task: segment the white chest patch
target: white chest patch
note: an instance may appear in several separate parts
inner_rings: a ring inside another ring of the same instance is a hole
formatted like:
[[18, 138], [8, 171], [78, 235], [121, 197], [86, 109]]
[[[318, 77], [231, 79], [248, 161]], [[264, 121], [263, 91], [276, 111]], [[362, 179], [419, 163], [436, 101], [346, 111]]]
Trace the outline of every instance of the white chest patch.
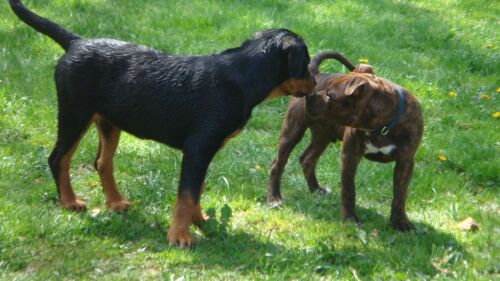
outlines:
[[379, 153], [379, 152], [385, 155], [389, 155], [395, 148], [396, 150], [396, 146], [392, 144], [385, 146], [381, 147], [377, 147], [372, 144], [372, 143], [368, 141], [368, 142], [365, 143], [365, 154], [372, 154]]

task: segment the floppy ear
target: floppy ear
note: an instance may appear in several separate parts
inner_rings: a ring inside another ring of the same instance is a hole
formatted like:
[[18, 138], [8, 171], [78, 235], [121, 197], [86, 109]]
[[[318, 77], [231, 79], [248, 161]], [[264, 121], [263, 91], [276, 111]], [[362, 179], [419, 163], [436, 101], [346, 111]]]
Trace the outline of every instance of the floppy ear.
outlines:
[[346, 81], [347, 85], [345, 89], [345, 90], [344, 94], [348, 96], [353, 94], [357, 92], [357, 91], [361, 91], [369, 84], [367, 80], [360, 77], [354, 77]]
[[284, 45], [284, 49], [287, 55], [288, 59], [288, 64], [289, 74], [291, 78], [297, 79], [301, 79], [308, 78], [310, 75], [308, 68], [308, 66], [310, 59], [307, 48], [305, 44], [296, 40], [294, 40]]

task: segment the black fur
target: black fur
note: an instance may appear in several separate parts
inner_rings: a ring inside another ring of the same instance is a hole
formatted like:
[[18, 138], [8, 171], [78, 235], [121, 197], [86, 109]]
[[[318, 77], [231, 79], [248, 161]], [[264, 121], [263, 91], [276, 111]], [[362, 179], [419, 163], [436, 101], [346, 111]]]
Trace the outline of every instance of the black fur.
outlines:
[[[57, 185], [60, 160], [80, 140], [96, 113], [111, 124], [138, 137], [157, 141], [182, 150], [184, 154], [179, 189], [179, 194], [188, 193], [198, 202], [202, 183], [209, 163], [226, 138], [244, 126], [251, 114], [252, 109], [288, 80], [296, 80], [315, 85], [307, 67], [310, 60], [306, 45], [301, 37], [285, 28], [260, 32], [237, 48], [229, 49], [219, 54], [199, 56], [173, 56], [142, 46], [111, 39], [84, 39], [31, 12], [18, 1], [10, 0], [10, 5], [19, 18], [35, 29], [49, 36], [67, 50], [56, 66], [55, 77], [58, 99], [58, 139], [49, 161]], [[311, 89], [290, 89], [284, 94], [301, 95], [308, 93]]]

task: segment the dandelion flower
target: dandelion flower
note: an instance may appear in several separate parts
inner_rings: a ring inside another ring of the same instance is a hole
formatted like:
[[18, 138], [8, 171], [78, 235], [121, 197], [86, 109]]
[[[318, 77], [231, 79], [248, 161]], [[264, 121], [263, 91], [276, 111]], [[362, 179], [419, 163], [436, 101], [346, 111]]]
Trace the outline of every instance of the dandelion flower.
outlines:
[[259, 165], [256, 165], [255, 168], [257, 171], [262, 171], [263, 169], [263, 167]]
[[439, 161], [443, 161], [442, 162], [447, 160], [447, 158], [445, 156], [441, 155], [439, 155], [438, 158]]
[[368, 63], [369, 61], [369, 60], [365, 58], [362, 58], [357, 61], [360, 63]]
[[497, 91], [495, 92], [500, 93], [500, 87], [495, 90]]
[[495, 112], [490, 115], [495, 118], [500, 118], [500, 112]]
[[454, 91], [450, 91], [448, 94], [449, 97], [456, 97], [457, 95], [458, 94]]
[[490, 98], [490, 96], [485, 94], [482, 94], [478, 97], [482, 100], [489, 100]]

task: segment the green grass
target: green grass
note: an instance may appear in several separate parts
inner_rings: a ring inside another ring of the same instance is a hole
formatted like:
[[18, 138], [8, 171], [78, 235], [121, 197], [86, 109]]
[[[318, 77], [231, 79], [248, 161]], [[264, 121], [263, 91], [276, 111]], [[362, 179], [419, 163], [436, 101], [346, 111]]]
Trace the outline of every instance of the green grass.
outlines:
[[[484, 280], [500, 279], [500, 138], [499, 121], [490, 114], [500, 110], [500, 94], [495, 92], [500, 85], [500, 6], [497, 1], [430, 1], [361, 0], [345, 1], [180, 1], [41, 0], [25, 2], [35, 11], [86, 37], [109, 37], [145, 44], [173, 54], [203, 54], [217, 52], [237, 45], [257, 31], [273, 27], [286, 27], [303, 35], [312, 54], [325, 50], [341, 51], [354, 61], [367, 57], [378, 74], [405, 86], [418, 97], [424, 110], [425, 134], [416, 158], [416, 165], [408, 202], [408, 214], [416, 226], [416, 233], [400, 234], [388, 226], [393, 164], [379, 165], [363, 160], [357, 176], [358, 213], [364, 224], [359, 228], [339, 221], [339, 145], [332, 144], [319, 163], [318, 176], [321, 183], [333, 189], [333, 194], [324, 197], [308, 194], [297, 158], [307, 139], [292, 154], [283, 179], [284, 207], [277, 210], [270, 210], [265, 203], [269, 162], [275, 156], [280, 125], [288, 98], [268, 101], [257, 107], [245, 130], [218, 153], [209, 170], [202, 205], [219, 211], [226, 204], [232, 209], [232, 216], [226, 231], [217, 232], [207, 237], [197, 232], [197, 247], [190, 251], [169, 248], [166, 241], [181, 163], [180, 152], [124, 134], [115, 159], [115, 172], [120, 188], [134, 206], [124, 215], [106, 212], [98, 178], [91, 165], [96, 149], [96, 134], [93, 129], [86, 135], [73, 160], [72, 175], [76, 192], [88, 201], [89, 211], [78, 214], [63, 210], [58, 206], [55, 188], [46, 160], [55, 140], [56, 124], [56, 101], [52, 69], [63, 50], [49, 39], [35, 32], [17, 19], [3, 0], [0, 5], [0, 278], [6, 280], [124, 280], [257, 279], [355, 279], [354, 273], [361, 279], [441, 279]], [[479, 223], [480, 230], [476, 233], [460, 231], [455, 224], [469, 216]], [[339, 65], [328, 62], [322, 69], [328, 72], [343, 72]], [[447, 96], [450, 91], [457, 92], [457, 97]], [[447, 157], [443, 163], [437, 159], [440, 155]], [[480, 99], [480, 95], [489, 95], [489, 100]]]

